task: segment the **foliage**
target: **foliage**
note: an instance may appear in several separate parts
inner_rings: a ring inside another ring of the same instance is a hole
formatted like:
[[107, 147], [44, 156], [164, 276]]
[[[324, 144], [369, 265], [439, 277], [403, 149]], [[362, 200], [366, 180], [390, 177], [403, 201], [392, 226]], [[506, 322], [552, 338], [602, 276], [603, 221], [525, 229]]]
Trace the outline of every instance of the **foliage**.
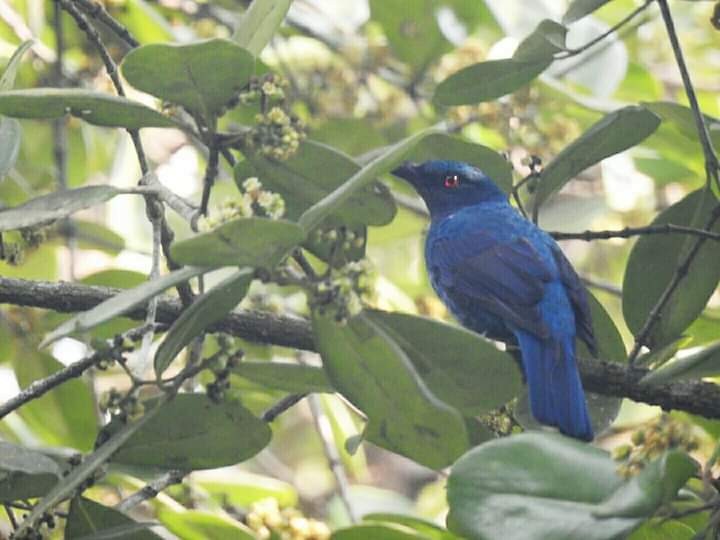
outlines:
[[[0, 535], [16, 538], [153, 538], [404, 539], [715, 538], [720, 520], [715, 464], [720, 454], [719, 342], [720, 173], [717, 155], [720, 108], [712, 70], [712, 4], [658, 0], [582, 0], [526, 3], [503, 0], [231, 1], [58, 0], [44, 4], [17, 0], [0, 13], [0, 177], [0, 504]], [[421, 269], [426, 210], [390, 172], [403, 160], [464, 160], [488, 172], [521, 211], [559, 239], [593, 293], [590, 301], [601, 362], [579, 344], [580, 365], [598, 437], [592, 445], [540, 430], [529, 415], [516, 352], [451, 323]], [[663, 416], [649, 404], [682, 411]]]

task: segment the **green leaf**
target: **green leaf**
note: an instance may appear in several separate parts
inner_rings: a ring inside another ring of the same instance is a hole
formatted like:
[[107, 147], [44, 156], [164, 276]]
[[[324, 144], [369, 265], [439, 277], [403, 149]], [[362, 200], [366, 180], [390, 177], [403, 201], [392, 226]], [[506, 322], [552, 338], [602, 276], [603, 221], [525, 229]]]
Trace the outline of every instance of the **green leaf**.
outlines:
[[0, 211], [0, 232], [28, 227], [60, 219], [82, 210], [96, 205], [106, 201], [121, 193], [121, 191], [111, 186], [103, 185], [84, 187], [72, 190], [64, 190], [37, 197], [19, 206]]
[[640, 473], [633, 477], [611, 495], [594, 511], [594, 515], [600, 518], [613, 518], [618, 517], [643, 518], [652, 515], [657, 508], [672, 501], [679, 490], [698, 469], [698, 464], [687, 454], [677, 451], [669, 451], [660, 457], [644, 467]]
[[365, 165], [340, 186], [305, 211], [300, 217], [298, 222], [303, 229], [308, 232], [316, 227], [351, 199], [354, 194], [372, 183], [372, 181], [380, 175], [388, 172], [401, 162], [414, 147], [425, 137], [437, 131], [431, 127], [402, 140], [384, 151], [377, 157]]
[[593, 125], [582, 135], [558, 154], [542, 171], [535, 198], [536, 204], [540, 205], [575, 176], [595, 163], [638, 144], [655, 131], [661, 122], [658, 116], [643, 107], [627, 106], [609, 114]]
[[203, 115], [208, 121], [220, 112], [235, 95], [247, 84], [254, 69], [254, 58], [248, 51], [229, 40], [216, 38], [183, 45], [171, 44], [150, 44], [135, 49], [128, 53], [121, 64], [121, 70], [128, 82], [138, 89], [165, 100], [185, 107], [190, 110]]
[[175, 37], [171, 23], [159, 12], [158, 8], [145, 0], [125, 0], [122, 6], [122, 9], [112, 10], [112, 15], [116, 17], [131, 33], [139, 42], [144, 44], [149, 43], [175, 41]]
[[446, 106], [469, 105], [493, 100], [513, 92], [526, 85], [534, 79], [552, 63], [552, 57], [528, 62], [510, 58], [477, 63], [462, 69], [445, 79], [437, 87], [432, 101], [438, 105]]
[[332, 316], [314, 313], [313, 320], [316, 342], [330, 381], [346, 398], [368, 416], [368, 423], [365, 430], [367, 438], [376, 444], [406, 456], [430, 468], [443, 468], [468, 448], [468, 436], [460, 414], [443, 403], [431, 394], [400, 347], [365, 314], [359, 314], [343, 324], [337, 324]]
[[0, 93], [0, 114], [12, 117], [35, 119], [47, 119], [60, 118], [67, 114], [77, 117], [89, 123], [101, 126], [135, 129], [146, 127], [176, 127], [172, 120], [158, 112], [138, 102], [129, 99], [81, 89], [41, 88], [7, 91]]
[[381, 522], [385, 522], [397, 524], [413, 529], [430, 540], [461, 540], [458, 536], [430, 521], [402, 514], [380, 513], [373, 513], [362, 516], [364, 521]]
[[253, 277], [253, 270], [245, 268], [234, 273], [230, 276], [195, 300], [189, 307], [184, 310], [168, 331], [154, 358], [154, 367], [156, 375], [160, 377], [166, 369], [185, 346], [202, 333], [206, 328], [224, 317], [235, 308], [246, 294]]
[[26, 51], [32, 47], [34, 40], [27, 40], [19, 45], [7, 63], [0, 79], [0, 91], [5, 91], [10, 90], [14, 87], [16, 75], [21, 62], [22, 58]]
[[529, 62], [538, 61], [542, 62], [552, 58], [555, 53], [566, 50], [565, 39], [566, 41], [567, 28], [557, 22], [547, 19], [543, 19], [538, 25], [534, 31], [519, 44], [513, 55], [513, 60], [524, 62]]
[[39, 347], [43, 347], [62, 337], [68, 336], [73, 333], [86, 331], [115, 317], [122, 315], [143, 304], [166, 289], [187, 281], [192, 278], [209, 271], [207, 268], [187, 267], [172, 272], [164, 276], [145, 283], [137, 287], [119, 293], [89, 310], [79, 314], [66, 321], [45, 336]]
[[[23, 419], [42, 440], [54, 445], [69, 446], [84, 451], [92, 449], [97, 433], [97, 419], [95, 415], [95, 405], [90, 389], [83, 379], [71, 379], [20, 408], [18, 412]], [[47, 377], [66, 367], [51, 356], [41, 352], [26, 349], [13, 357], [12, 363], [20, 388], [25, 389], [36, 381]]]
[[[126, 246], [125, 239], [121, 236], [109, 228], [96, 222], [80, 220], [76, 218], [72, 223], [72, 227], [80, 249], [90, 249], [99, 250], [113, 256], [118, 255]], [[70, 231], [66, 228], [61, 230], [65, 233], [70, 234]], [[106, 285], [113, 286], [112, 282]]]
[[179, 512], [174, 512], [162, 509], [157, 515], [160, 520], [167, 528], [171, 532], [184, 540], [204, 540], [211, 539], [256, 540], [257, 537], [251, 529], [235, 519], [214, 513], [197, 510], [190, 510]]
[[703, 349], [679, 359], [675, 359], [650, 372], [640, 382], [644, 384], [662, 384], [673, 381], [699, 379], [705, 377], [716, 376], [720, 375], [720, 341], [715, 343]]
[[[624, 342], [620, 333], [612, 319], [601, 303], [597, 300], [593, 294], [588, 291], [587, 296], [591, 314], [593, 331], [598, 347], [598, 358], [604, 361], [608, 361], [625, 363], [627, 360], [627, 353]], [[577, 345], [579, 356], [586, 358], [592, 357], [583, 341], [577, 339]]]
[[334, 531], [330, 540], [366, 540], [370, 539], [375, 540], [428, 540], [428, 537], [420, 533], [409, 527], [397, 524], [360, 524]]
[[366, 316], [386, 333], [401, 348], [413, 365], [414, 369], [435, 396], [470, 417], [486, 413], [503, 405], [523, 392], [522, 376], [513, 358], [508, 354], [499, 350], [491, 343], [474, 332], [425, 318], [405, 314], [376, 311], [367, 311]]
[[251, 52], [254, 56], [258, 56], [272, 37], [282, 22], [289, 9], [292, 0], [253, 0], [253, 2], [238, 21], [232, 38], [237, 44]]
[[666, 518], [661, 518], [647, 521], [639, 528], [634, 531], [628, 538], [628, 540], [694, 540], [698, 538], [695, 529], [677, 520], [673, 520]]
[[569, 24], [578, 20], [595, 11], [611, 0], [574, 0], [568, 8], [562, 19], [563, 24]]
[[6, 502], [42, 496], [47, 492], [57, 483], [61, 476], [61, 471], [56, 462], [43, 454], [29, 449], [6, 442], [0, 441], [0, 501]]
[[281, 362], [257, 362], [245, 361], [233, 368], [232, 372], [242, 377], [270, 388], [282, 390], [293, 393], [333, 393], [334, 389], [323, 369], [319, 367]]
[[417, 70], [423, 70], [427, 68], [430, 62], [451, 49], [451, 45], [444, 36], [438, 25], [436, 14], [437, 4], [436, 0], [422, 0], [411, 2], [403, 0], [370, 0], [371, 18], [381, 24], [391, 49], [395, 56], [402, 61], [407, 63]]
[[[676, 126], [682, 135], [683, 135], [695, 145], [699, 148], [697, 129], [694, 114], [690, 108], [682, 104], [670, 102], [657, 101], [655, 102], [642, 102], [643, 106], [659, 116], [663, 121], [670, 122]], [[703, 115], [711, 139], [715, 147], [720, 146], [720, 119], [707, 115]]]
[[14, 166], [18, 158], [22, 136], [22, 132], [20, 124], [16, 119], [0, 117], [0, 182]]
[[593, 514], [601, 502], [623, 486], [623, 480], [614, 472], [617, 465], [605, 451], [558, 434], [529, 432], [492, 441], [475, 448], [460, 458], [452, 468], [448, 483], [448, 501], [450, 509], [447, 528], [464, 538], [475, 540], [516, 537], [520, 529], [524, 540], [575, 540], [581, 530], [583, 540], [608, 540], [618, 538], [636, 526], [642, 519], [634, 517], [614, 517], [602, 519]]
[[512, 187], [512, 166], [508, 161], [495, 151], [487, 147], [466, 141], [460, 138], [440, 133], [428, 135], [408, 154], [408, 160], [420, 162], [432, 159], [441, 159], [461, 161], [476, 166], [484, 172], [508, 194]]
[[[172, 400], [160, 405], [158, 413], [129, 439], [112, 458], [112, 462], [128, 465], [145, 466], [186, 470], [207, 469], [233, 465], [246, 460], [255, 455], [269, 443], [271, 436], [270, 428], [237, 401], [228, 400], [221, 403], [215, 403], [204, 394], [179, 394]], [[157, 405], [154, 399], [144, 403], [146, 408], [154, 409]]]
[[162, 538], [148, 529], [156, 523], [139, 523], [118, 511], [86, 498], [75, 497], [71, 503], [64, 536], [68, 540], [92, 540], [111, 539], [136, 540], [157, 540]]
[[232, 476], [220, 479], [216, 476], [211, 476], [207, 479], [200, 475], [194, 475], [193, 479], [196, 484], [216, 499], [222, 502], [245, 508], [260, 500], [270, 498], [276, 499], [281, 507], [298, 506], [298, 493], [292, 485], [268, 476], [263, 476], [235, 469]]
[[178, 263], [211, 267], [232, 266], [243, 266], [272, 268], [284, 257], [291, 248], [300, 244], [304, 240], [305, 234], [297, 224], [287, 221], [255, 217], [234, 219], [211, 231], [174, 244], [171, 249], [172, 256]]
[[[698, 237], [688, 235], [670, 234], [642, 236], [633, 247], [626, 267], [623, 286], [623, 313], [629, 329], [635, 336], [639, 333], [651, 311], [672, 279], [677, 267]], [[720, 243], [708, 239], [704, 244], [688, 269], [687, 274], [672, 295], [659, 320], [654, 326], [649, 337], [648, 346], [652, 348], [661, 347], [677, 338], [702, 312], [720, 280]], [[672, 224], [695, 227], [704, 227], [717, 203], [712, 193], [698, 189], [658, 215], [651, 225]], [[720, 232], [720, 222], [716, 222], [713, 232]]]
[[[286, 217], [291, 220], [297, 220], [304, 211], [341, 186], [347, 179], [355, 174], [361, 167], [348, 156], [329, 146], [312, 141], [304, 141], [294, 156], [285, 161], [275, 161], [250, 153], [246, 161], [238, 163], [235, 169], [235, 180], [239, 187], [247, 177], [257, 176], [265, 189], [278, 193], [283, 196], [286, 206]], [[353, 227], [368, 225], [380, 226], [390, 223], [395, 215], [396, 210], [394, 202], [387, 188], [378, 182], [374, 182], [353, 195], [346, 203], [329, 217], [334, 221]]]

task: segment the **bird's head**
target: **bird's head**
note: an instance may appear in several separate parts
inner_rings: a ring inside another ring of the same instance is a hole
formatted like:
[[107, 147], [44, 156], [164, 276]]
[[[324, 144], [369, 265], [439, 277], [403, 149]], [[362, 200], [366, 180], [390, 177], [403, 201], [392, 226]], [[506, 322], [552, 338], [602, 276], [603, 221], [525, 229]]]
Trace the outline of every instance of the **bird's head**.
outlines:
[[432, 217], [437, 217], [451, 213], [463, 207], [476, 205], [485, 202], [507, 200], [507, 195], [486, 175], [480, 170], [464, 162], [441, 160], [432, 160], [417, 164], [406, 162], [392, 171], [393, 174], [410, 182], [425, 201]]

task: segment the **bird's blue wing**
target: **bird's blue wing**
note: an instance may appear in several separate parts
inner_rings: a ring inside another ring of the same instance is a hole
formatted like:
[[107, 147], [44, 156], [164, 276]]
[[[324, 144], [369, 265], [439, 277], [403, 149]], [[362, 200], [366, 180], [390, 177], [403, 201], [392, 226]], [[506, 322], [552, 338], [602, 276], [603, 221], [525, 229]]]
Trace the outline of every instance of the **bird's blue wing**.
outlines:
[[574, 312], [576, 324], [577, 334], [586, 344], [591, 354], [597, 355], [597, 345], [593, 330], [590, 310], [587, 296], [587, 292], [574, 269], [561, 250], [558, 245], [552, 242], [550, 248], [558, 268], [561, 280], [566, 290]]
[[450, 296], [471, 298], [479, 308], [502, 319], [511, 327], [525, 330], [543, 339], [548, 337], [548, 330], [542, 318], [538, 305], [545, 293], [545, 284], [553, 278], [553, 271], [527, 239], [519, 237], [509, 241], [499, 241], [488, 232], [478, 231], [471, 234], [436, 238], [428, 245], [430, 270], [439, 284]]

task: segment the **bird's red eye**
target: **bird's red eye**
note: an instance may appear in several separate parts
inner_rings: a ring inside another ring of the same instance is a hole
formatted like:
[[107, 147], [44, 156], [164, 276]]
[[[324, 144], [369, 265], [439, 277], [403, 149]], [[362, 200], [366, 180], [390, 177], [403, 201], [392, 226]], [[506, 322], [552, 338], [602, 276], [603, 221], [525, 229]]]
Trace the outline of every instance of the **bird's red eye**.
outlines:
[[458, 175], [449, 175], [444, 178], [443, 184], [445, 188], [450, 188], [450, 189], [458, 187], [460, 184], [460, 179]]

